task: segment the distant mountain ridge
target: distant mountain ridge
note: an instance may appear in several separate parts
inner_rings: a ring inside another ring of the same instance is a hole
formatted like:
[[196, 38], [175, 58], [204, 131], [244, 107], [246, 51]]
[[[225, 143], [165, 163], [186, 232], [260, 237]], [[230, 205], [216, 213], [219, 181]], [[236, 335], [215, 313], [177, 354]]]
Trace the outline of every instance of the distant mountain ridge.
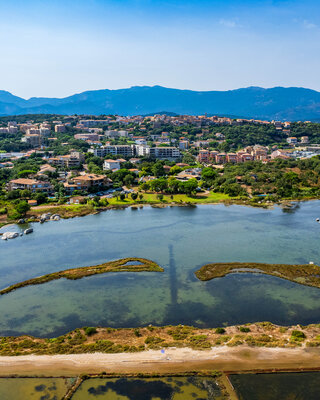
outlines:
[[277, 87], [266, 89], [259, 87], [251, 87], [226, 91], [198, 91], [174, 89], [157, 86], [136, 86], [125, 89], [111, 90], [107, 89], [101, 90], [87, 91], [63, 98], [41, 98], [33, 97], [27, 100], [16, 96], [6, 91], [0, 91], [0, 115], [43, 114], [94, 114], [144, 115], [156, 113], [163, 109], [168, 113], [199, 115], [207, 113], [211, 115], [240, 115], [247, 118], [273, 120], [305, 120], [320, 121], [320, 92], [314, 90], [296, 87], [285, 88]]

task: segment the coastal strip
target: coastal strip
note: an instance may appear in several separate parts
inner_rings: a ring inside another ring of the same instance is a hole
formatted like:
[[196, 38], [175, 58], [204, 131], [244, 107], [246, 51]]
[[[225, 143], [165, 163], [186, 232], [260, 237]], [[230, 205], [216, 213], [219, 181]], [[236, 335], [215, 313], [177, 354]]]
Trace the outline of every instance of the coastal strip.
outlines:
[[284, 264], [248, 263], [238, 262], [233, 262], [229, 263], [211, 263], [203, 266], [195, 272], [197, 278], [202, 281], [208, 281], [216, 278], [220, 278], [232, 273], [258, 273], [275, 276], [284, 279], [300, 284], [320, 288], [320, 269], [319, 265], [309, 264], [296, 265]]
[[150, 325], [145, 327], [135, 328], [85, 327], [77, 329], [55, 338], [42, 338], [25, 335], [21, 336], [14, 336], [0, 337], [0, 356], [51, 355], [60, 354], [119, 353], [139, 353], [148, 350], [168, 350], [174, 348], [181, 348], [205, 351], [212, 348], [225, 347], [231, 348], [241, 346], [273, 348], [293, 348], [302, 347], [311, 349], [320, 347], [320, 323], [306, 326], [295, 326], [287, 327], [275, 325], [270, 322], [257, 322], [243, 325], [213, 328], [200, 328], [184, 325], [159, 327]]
[[16, 357], [0, 357], [0, 373], [2, 377], [15, 375], [32, 376], [53, 376], [103, 373], [150, 373], [169, 373], [194, 371], [217, 370], [230, 373], [235, 372], [281, 371], [315, 370], [320, 369], [320, 349], [292, 348], [287, 349], [279, 348], [252, 348], [248, 346], [241, 346], [234, 348], [225, 347], [215, 348], [205, 351], [175, 348], [166, 350], [165, 354], [155, 350], [146, 351], [135, 354], [122, 353], [118, 354], [106, 354], [100, 353], [64, 355], [32, 355]]
[[130, 257], [104, 263], [99, 265], [76, 268], [68, 269], [34, 278], [14, 284], [0, 291], [0, 295], [6, 294], [23, 287], [31, 285], [36, 285], [63, 278], [71, 280], [75, 280], [94, 275], [111, 272], [164, 272], [163, 268], [153, 261], [143, 258]]

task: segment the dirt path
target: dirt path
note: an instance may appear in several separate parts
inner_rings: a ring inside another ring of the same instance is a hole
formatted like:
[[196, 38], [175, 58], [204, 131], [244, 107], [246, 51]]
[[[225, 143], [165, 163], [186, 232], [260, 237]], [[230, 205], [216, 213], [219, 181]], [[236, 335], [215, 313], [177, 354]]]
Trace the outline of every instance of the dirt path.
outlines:
[[166, 349], [164, 354], [155, 350], [136, 353], [102, 354], [103, 353], [86, 354], [43, 356], [18, 356], [14, 357], [6, 356], [0, 357], [0, 376], [9, 376], [13, 374], [34, 376], [35, 375], [58, 376], [65, 374], [112, 372], [127, 373], [137, 372], [146, 373], [157, 372], [161, 373], [178, 372], [184, 372], [195, 370], [243, 371], [288, 369], [292, 370], [316, 368], [320, 368], [320, 348], [251, 348], [247, 346], [229, 347], [215, 347], [208, 351], [198, 351], [186, 348], [180, 349]]

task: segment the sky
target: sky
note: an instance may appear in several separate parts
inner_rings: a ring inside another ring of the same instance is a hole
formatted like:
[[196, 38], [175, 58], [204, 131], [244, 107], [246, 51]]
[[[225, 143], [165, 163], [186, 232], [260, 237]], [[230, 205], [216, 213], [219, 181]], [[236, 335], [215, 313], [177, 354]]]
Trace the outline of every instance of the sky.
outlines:
[[0, 0], [0, 90], [6, 90], [20, 97], [63, 97], [87, 90], [104, 89], [115, 89], [145, 85], [159, 85], [176, 88], [198, 90], [227, 90], [251, 86], [273, 87], [278, 86], [297, 86], [320, 90], [320, 0], [312, 0], [121, 0]]

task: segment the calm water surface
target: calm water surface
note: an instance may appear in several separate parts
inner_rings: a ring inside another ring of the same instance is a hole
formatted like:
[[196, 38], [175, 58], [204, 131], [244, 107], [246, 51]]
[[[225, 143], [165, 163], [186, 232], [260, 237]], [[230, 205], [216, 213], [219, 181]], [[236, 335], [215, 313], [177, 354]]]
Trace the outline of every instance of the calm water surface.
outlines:
[[253, 375], [249, 374], [237, 375], [231, 375], [230, 379], [237, 393], [240, 400], [320, 400], [320, 372], [313, 372], [311, 373], [292, 373], [270, 374], [261, 374]]
[[[273, 211], [239, 206], [210, 205], [193, 208], [178, 207], [159, 209], [148, 207], [134, 211], [130, 209], [108, 211], [97, 215], [32, 225], [35, 233], [8, 241], [0, 241], [0, 288], [20, 281], [67, 268], [93, 265], [115, 259], [132, 256], [150, 258], [165, 268], [165, 273], [112, 273], [85, 278], [77, 281], [59, 280], [42, 285], [26, 287], [0, 297], [0, 335], [16, 335], [24, 333], [42, 336], [55, 336], [81, 326], [93, 326], [130, 327], [151, 324], [161, 325], [181, 323], [207, 327], [266, 320], [281, 324], [288, 324], [320, 322], [320, 290], [292, 283], [278, 278], [254, 274], [238, 273], [207, 282], [197, 281], [193, 272], [204, 264], [211, 262], [239, 261], [277, 263], [307, 263], [311, 261], [320, 264], [320, 225], [314, 221], [320, 214], [320, 201], [301, 203], [289, 213], [277, 207]], [[2, 230], [14, 230], [8, 227]]]
[[63, 378], [0, 378], [0, 399], [3, 400], [60, 400], [66, 393], [69, 388], [75, 380], [74, 378], [65, 379]]
[[91, 379], [84, 381], [73, 397], [74, 400], [100, 399], [103, 400], [217, 400], [224, 399], [219, 388], [214, 379], [194, 377], [187, 377], [185, 378], [171, 378], [139, 379], [129, 379], [125, 378], [115, 379]]

